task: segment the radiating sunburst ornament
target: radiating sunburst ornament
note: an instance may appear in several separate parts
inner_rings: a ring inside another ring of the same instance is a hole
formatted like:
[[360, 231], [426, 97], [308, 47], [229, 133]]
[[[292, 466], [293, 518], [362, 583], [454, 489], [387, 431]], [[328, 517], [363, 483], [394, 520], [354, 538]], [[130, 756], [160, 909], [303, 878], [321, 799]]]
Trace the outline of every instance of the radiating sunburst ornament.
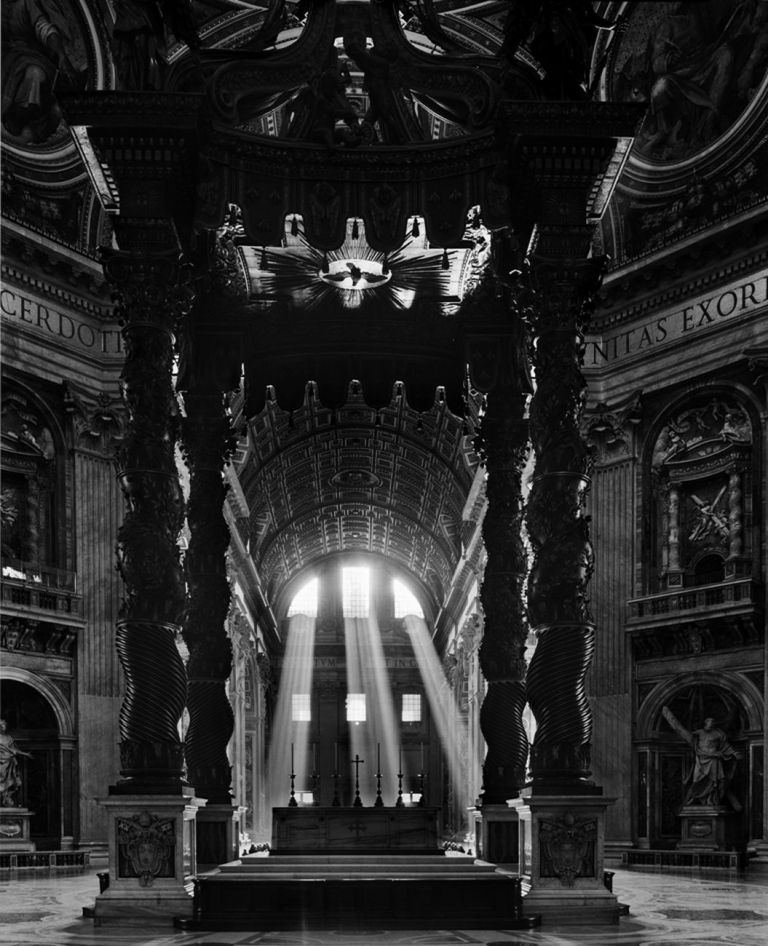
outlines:
[[458, 284], [466, 249], [445, 250], [429, 248], [425, 239], [409, 235], [394, 253], [387, 254], [372, 249], [366, 241], [364, 224], [359, 218], [348, 221], [345, 243], [337, 249], [325, 252], [311, 246], [293, 224], [296, 215], [291, 215], [286, 231], [285, 246], [270, 247], [263, 253], [251, 247], [243, 247], [243, 254], [250, 274], [251, 298], [261, 300], [290, 300], [295, 307], [306, 308], [329, 305], [350, 309], [383, 304], [398, 309], [409, 309], [418, 298], [443, 303], [458, 300]]

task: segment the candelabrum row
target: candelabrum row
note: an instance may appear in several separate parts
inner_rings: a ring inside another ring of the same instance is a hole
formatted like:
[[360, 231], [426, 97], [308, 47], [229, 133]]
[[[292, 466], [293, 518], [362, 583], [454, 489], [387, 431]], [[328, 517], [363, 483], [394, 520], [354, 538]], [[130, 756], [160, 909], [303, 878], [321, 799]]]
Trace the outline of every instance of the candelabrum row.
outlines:
[[[365, 762], [357, 753], [351, 763], [355, 768], [355, 790], [353, 807], [364, 807], [360, 794], [359, 775], [359, 766]], [[373, 807], [384, 807], [381, 789], [381, 783], [382, 777], [380, 759], [380, 751], [377, 746], [376, 799]], [[291, 762], [289, 807], [297, 807], [298, 803], [296, 799], [295, 782], [296, 777], [292, 744], [291, 749]], [[403, 775], [401, 763], [400, 770], [397, 774], [398, 780], [398, 792], [395, 807], [405, 807], [403, 796]], [[416, 775], [419, 780], [419, 792], [420, 796], [417, 805], [421, 807], [425, 806], [425, 773], [423, 770]], [[334, 795], [331, 805], [336, 808], [341, 804], [339, 795], [338, 786], [340, 776], [337, 763], [337, 769], [332, 776], [334, 784]], [[312, 785], [313, 804], [318, 804], [320, 776], [316, 772], [311, 775]]]

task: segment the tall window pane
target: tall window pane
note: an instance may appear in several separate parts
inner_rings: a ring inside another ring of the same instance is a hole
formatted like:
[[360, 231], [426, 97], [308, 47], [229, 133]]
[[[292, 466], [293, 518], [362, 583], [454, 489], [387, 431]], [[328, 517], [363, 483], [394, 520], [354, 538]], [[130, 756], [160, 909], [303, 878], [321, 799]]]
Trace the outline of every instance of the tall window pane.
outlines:
[[292, 721], [297, 722], [306, 722], [311, 721], [311, 715], [310, 694], [306, 693], [294, 693], [292, 696]]
[[342, 569], [342, 583], [343, 617], [348, 618], [367, 618], [369, 614], [370, 580], [368, 567], [350, 567]]
[[366, 722], [366, 698], [364, 693], [349, 693], [346, 700], [347, 722]]
[[394, 615], [396, 619], [401, 619], [409, 615], [423, 618], [423, 611], [416, 597], [406, 585], [401, 581], [394, 579], [392, 585], [394, 600]]
[[402, 696], [402, 709], [401, 720], [405, 723], [421, 721], [421, 695], [413, 693], [404, 693]]
[[288, 610], [288, 617], [301, 614], [311, 617], [317, 617], [318, 581], [316, 577], [302, 587], [294, 597]]

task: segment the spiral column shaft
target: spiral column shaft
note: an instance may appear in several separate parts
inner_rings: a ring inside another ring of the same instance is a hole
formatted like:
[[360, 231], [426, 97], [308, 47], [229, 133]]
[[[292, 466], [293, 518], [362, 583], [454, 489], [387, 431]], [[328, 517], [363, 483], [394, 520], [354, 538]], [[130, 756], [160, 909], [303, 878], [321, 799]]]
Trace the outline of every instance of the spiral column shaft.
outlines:
[[127, 686], [119, 718], [121, 779], [114, 790], [119, 793], [181, 793], [183, 778], [183, 754], [177, 728], [185, 703], [186, 675], [175, 641], [186, 597], [177, 541], [183, 519], [183, 499], [175, 463], [174, 449], [178, 432], [178, 416], [172, 380], [175, 331], [181, 317], [187, 313], [192, 295], [185, 287], [185, 270], [176, 249], [154, 252], [105, 250], [104, 267], [108, 281], [116, 288], [126, 357], [120, 383], [127, 412], [127, 432], [118, 452], [118, 478], [126, 503], [126, 514], [117, 536], [117, 568], [125, 584], [117, 628], [117, 649]]
[[504, 805], [507, 799], [518, 795], [525, 780], [528, 742], [522, 719], [526, 701], [524, 656], [527, 634], [523, 590], [527, 566], [522, 534], [523, 524], [521, 476], [527, 453], [528, 436], [525, 409], [530, 387], [527, 359], [527, 340], [522, 308], [509, 283], [501, 277], [511, 267], [509, 234], [494, 236], [494, 273], [489, 273], [464, 307], [469, 354], [470, 373], [474, 386], [487, 396], [479, 440], [487, 474], [486, 485], [487, 509], [481, 526], [486, 560], [480, 595], [484, 616], [483, 638], [479, 651], [480, 667], [489, 687], [480, 711], [480, 724], [487, 748], [483, 769], [482, 805]]
[[223, 474], [224, 463], [231, 449], [232, 432], [223, 394], [188, 391], [184, 399], [187, 415], [183, 421], [183, 443], [190, 474], [190, 489], [187, 512], [190, 535], [185, 567], [189, 595], [183, 633], [189, 652], [187, 698], [189, 725], [185, 740], [185, 755], [189, 779], [198, 794], [208, 799], [209, 804], [231, 803], [231, 770], [226, 750], [234, 728], [234, 719], [226, 688], [232, 665], [232, 645], [225, 629], [231, 595], [226, 570], [226, 553], [231, 536], [222, 511], [227, 489]]
[[589, 485], [590, 455], [579, 429], [586, 385], [580, 369], [586, 309], [584, 303], [599, 274], [598, 262], [532, 258], [532, 276], [539, 298], [535, 322], [536, 340], [534, 359], [537, 385], [531, 404], [530, 427], [535, 459], [535, 473], [528, 501], [527, 522], [534, 558], [528, 582], [529, 619], [539, 638], [528, 672], [528, 699], [538, 725], [529, 760], [534, 791], [546, 794], [570, 794], [595, 790], [588, 781], [592, 720], [585, 690], [585, 678], [594, 650], [594, 631], [587, 599], [587, 587], [594, 565], [584, 501]]

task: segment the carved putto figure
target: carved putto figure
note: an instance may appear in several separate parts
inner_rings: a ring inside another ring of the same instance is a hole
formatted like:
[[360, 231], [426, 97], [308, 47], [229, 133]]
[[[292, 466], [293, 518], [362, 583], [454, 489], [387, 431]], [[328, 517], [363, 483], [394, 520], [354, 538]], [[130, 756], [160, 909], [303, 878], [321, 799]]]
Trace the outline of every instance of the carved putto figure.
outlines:
[[16, 795], [22, 784], [18, 758], [21, 756], [32, 758], [31, 754], [19, 749], [14, 740], [7, 732], [7, 724], [5, 720], [0, 719], [0, 807], [17, 807]]
[[744, 756], [731, 745], [724, 731], [715, 725], [713, 718], [707, 716], [701, 728], [689, 731], [680, 723], [668, 707], [663, 706], [662, 714], [672, 728], [692, 747], [694, 754], [694, 763], [687, 779], [687, 789], [683, 805], [721, 806], [726, 799], [736, 811], [741, 810], [741, 805], [729, 789], [737, 761]]

